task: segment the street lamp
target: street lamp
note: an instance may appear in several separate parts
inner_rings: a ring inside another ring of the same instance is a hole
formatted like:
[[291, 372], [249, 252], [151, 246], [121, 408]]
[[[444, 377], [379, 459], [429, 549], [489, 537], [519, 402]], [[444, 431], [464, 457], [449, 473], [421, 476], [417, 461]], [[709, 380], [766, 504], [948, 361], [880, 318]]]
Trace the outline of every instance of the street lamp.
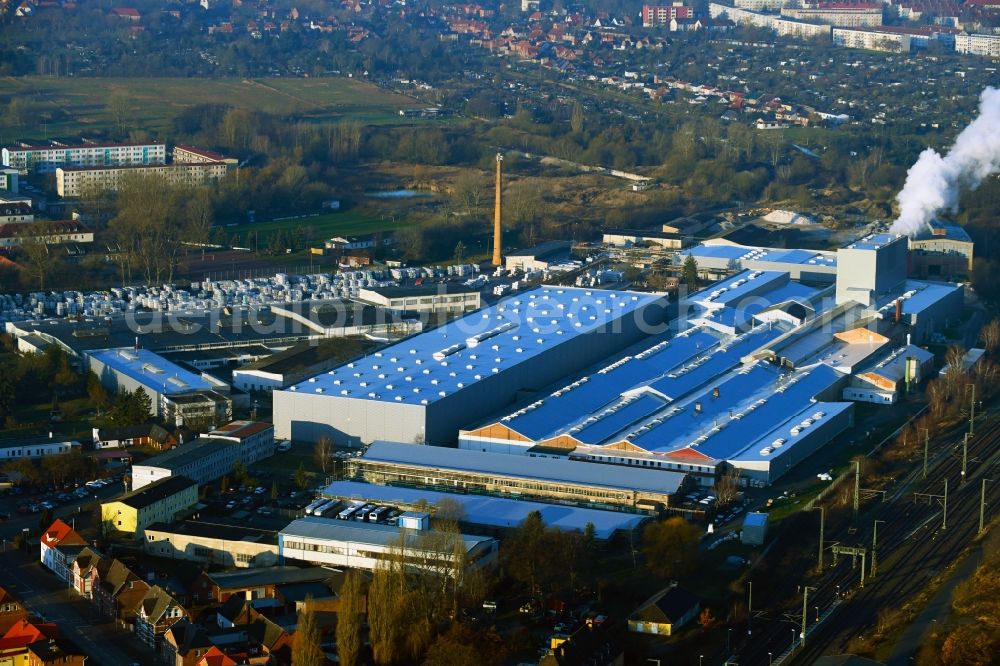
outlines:
[[796, 633], [796, 629], [793, 627], [791, 630], [791, 649], [794, 649], [795, 647]]
[[699, 666], [702, 666], [703, 663], [704, 655], [699, 655]]
[[820, 616], [820, 611], [819, 606], [815, 606], [816, 616], [816, 621], [818, 624]]
[[769, 666], [773, 665], [772, 664], [772, 652], [768, 652], [768, 658], [769, 658], [768, 662]]

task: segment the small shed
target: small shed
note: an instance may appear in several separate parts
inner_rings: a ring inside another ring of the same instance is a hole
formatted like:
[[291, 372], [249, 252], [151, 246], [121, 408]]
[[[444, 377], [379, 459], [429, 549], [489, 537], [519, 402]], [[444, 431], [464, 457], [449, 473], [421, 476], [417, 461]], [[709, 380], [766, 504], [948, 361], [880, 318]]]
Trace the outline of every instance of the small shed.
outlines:
[[767, 513], [757, 512], [750, 512], [745, 516], [741, 536], [742, 543], [748, 545], [763, 545], [766, 537], [769, 517]]

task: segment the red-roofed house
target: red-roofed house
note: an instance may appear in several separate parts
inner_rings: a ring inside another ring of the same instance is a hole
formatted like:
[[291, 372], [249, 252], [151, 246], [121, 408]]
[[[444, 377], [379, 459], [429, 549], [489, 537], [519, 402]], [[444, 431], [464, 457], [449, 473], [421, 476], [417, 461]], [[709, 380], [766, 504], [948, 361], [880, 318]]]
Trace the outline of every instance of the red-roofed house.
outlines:
[[134, 22], [137, 22], [142, 18], [138, 10], [134, 8], [126, 8], [120, 7], [118, 8], [112, 8], [111, 13], [118, 18]]
[[26, 664], [28, 659], [28, 646], [38, 641], [59, 636], [59, 631], [57, 625], [53, 623], [41, 623], [22, 620], [13, 625], [0, 639], [0, 662], [12, 664]]
[[0, 634], [6, 633], [13, 625], [25, 619], [28, 614], [22, 603], [4, 589], [0, 587]]
[[88, 543], [82, 536], [75, 532], [72, 527], [58, 518], [40, 537], [40, 561], [63, 581], [69, 581], [69, 565]]
[[237, 662], [230, 658], [217, 647], [213, 645], [197, 663], [197, 666], [236, 666]]

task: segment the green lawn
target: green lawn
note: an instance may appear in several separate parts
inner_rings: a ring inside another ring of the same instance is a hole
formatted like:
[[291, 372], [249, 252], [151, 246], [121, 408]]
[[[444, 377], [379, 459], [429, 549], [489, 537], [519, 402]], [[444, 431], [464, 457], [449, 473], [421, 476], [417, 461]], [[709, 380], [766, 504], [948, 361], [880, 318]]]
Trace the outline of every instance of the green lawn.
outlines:
[[369, 216], [353, 211], [345, 211], [310, 217], [262, 222], [227, 228], [231, 231], [237, 231], [246, 237], [255, 232], [259, 235], [259, 245], [264, 247], [267, 238], [278, 230], [290, 232], [300, 225], [312, 229], [313, 243], [336, 236], [364, 234], [390, 230], [399, 227], [398, 215], [395, 222], [389, 217], [382, 218]]
[[200, 104], [222, 104], [279, 115], [296, 115], [306, 122], [327, 122], [343, 119], [358, 120], [367, 124], [400, 122], [399, 109], [420, 106], [416, 100], [385, 90], [366, 82], [344, 78], [263, 78], [259, 79], [151, 78], [55, 78], [29, 77], [0, 77], [0, 103], [5, 105], [16, 96], [30, 100], [35, 119], [33, 126], [13, 127], [0, 124], [0, 139], [71, 136], [89, 132], [110, 130], [114, 124], [107, 107], [108, 100], [116, 93], [124, 94], [131, 106], [129, 127], [145, 130], [161, 138], [168, 138], [172, 131], [172, 120], [184, 108]]

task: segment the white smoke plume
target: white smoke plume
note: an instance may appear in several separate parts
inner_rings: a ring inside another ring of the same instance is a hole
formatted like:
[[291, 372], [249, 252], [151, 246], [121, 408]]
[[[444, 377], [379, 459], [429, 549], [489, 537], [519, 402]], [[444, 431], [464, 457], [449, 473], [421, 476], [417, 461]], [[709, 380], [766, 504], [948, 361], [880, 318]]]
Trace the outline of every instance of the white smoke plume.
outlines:
[[987, 87], [980, 96], [979, 116], [959, 134], [950, 150], [943, 156], [931, 148], [925, 149], [908, 172], [906, 182], [896, 198], [901, 212], [891, 227], [892, 232], [913, 236], [926, 229], [930, 221], [941, 211], [957, 212], [958, 198], [963, 187], [974, 189], [990, 174], [1000, 172], [1000, 89]]

